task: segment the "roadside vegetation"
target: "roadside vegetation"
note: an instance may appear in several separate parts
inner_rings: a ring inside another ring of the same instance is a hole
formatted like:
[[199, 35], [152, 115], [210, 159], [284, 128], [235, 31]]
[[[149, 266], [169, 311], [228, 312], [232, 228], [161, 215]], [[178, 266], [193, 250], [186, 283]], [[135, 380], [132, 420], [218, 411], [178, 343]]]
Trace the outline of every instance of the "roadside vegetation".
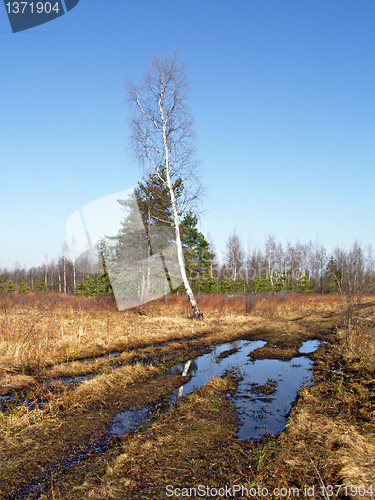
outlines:
[[[322, 485], [342, 485], [338, 498], [354, 498], [355, 488], [363, 494], [357, 498], [369, 498], [370, 484], [374, 485], [375, 427], [375, 296], [357, 296], [351, 311], [350, 331], [340, 295], [259, 295], [253, 296], [197, 295], [198, 305], [205, 313], [205, 321], [196, 322], [189, 319], [190, 305], [185, 296], [176, 295], [122, 312], [117, 312], [113, 297], [78, 297], [47, 293], [7, 296], [0, 298], [0, 390], [2, 410], [0, 414], [0, 498], [52, 498], [77, 499], [166, 498], [166, 486], [184, 487], [240, 485], [250, 488], [263, 488], [264, 498], [274, 498], [274, 488], [296, 488], [315, 487], [314, 498], [328, 498], [328, 491], [321, 490]], [[267, 436], [259, 441], [238, 442], [236, 413], [226, 394], [234, 392], [238, 381], [234, 372], [211, 382], [180, 401], [148, 427], [135, 433], [102, 441], [113, 416], [123, 410], [155, 401], [181, 384], [181, 376], [163, 375], [171, 366], [205, 353], [213, 345], [240, 338], [268, 341], [255, 355], [261, 358], [292, 359], [303, 341], [315, 338], [327, 341], [311, 356], [315, 362], [313, 387], [302, 389], [289, 417], [286, 429], [277, 436]], [[65, 377], [89, 376], [68, 384]], [[19, 488], [26, 483], [30, 487], [22, 492]]]

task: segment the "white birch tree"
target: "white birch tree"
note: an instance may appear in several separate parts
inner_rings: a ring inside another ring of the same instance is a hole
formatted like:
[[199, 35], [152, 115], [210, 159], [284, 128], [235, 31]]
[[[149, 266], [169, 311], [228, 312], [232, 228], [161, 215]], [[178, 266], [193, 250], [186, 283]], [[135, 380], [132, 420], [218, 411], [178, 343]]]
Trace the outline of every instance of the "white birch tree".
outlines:
[[235, 281], [240, 278], [240, 280], [244, 278], [243, 274], [244, 266], [245, 253], [243, 249], [242, 244], [238, 235], [234, 232], [233, 234], [229, 236], [227, 243], [227, 251], [225, 257], [225, 263], [230, 273], [230, 278]]
[[[132, 130], [131, 141], [138, 159], [145, 171], [154, 171], [160, 180], [167, 188], [169, 193], [174, 227], [178, 261], [184, 286], [193, 310], [193, 318], [202, 319], [203, 315], [198, 306], [186, 274], [181, 241], [179, 216], [183, 213], [189, 203], [197, 197], [200, 188], [195, 173], [194, 150], [194, 133], [192, 117], [187, 102], [190, 91], [190, 86], [186, 74], [184, 66], [178, 63], [175, 57], [162, 60], [158, 57], [154, 57], [137, 85], [128, 82], [128, 98], [132, 113], [131, 124]], [[173, 186], [178, 177], [183, 181], [183, 196], [177, 199]]]

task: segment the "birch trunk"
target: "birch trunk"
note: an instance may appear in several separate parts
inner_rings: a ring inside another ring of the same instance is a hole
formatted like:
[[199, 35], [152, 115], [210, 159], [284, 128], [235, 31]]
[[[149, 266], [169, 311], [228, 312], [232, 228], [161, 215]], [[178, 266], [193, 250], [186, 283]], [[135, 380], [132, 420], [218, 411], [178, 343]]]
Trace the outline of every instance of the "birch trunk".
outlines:
[[194, 318], [199, 319], [203, 319], [203, 315], [199, 308], [187, 277], [185, 267], [179, 226], [177, 210], [176, 207], [174, 194], [168, 170], [167, 167], [167, 184], [170, 192], [172, 209], [174, 221], [175, 233], [177, 250], [177, 254], [181, 275], [184, 285], [187, 294], [191, 305], [193, 310], [193, 314]]
[[181, 241], [179, 224], [177, 208], [176, 207], [175, 196], [170, 174], [169, 157], [169, 151], [167, 141], [166, 127], [163, 108], [163, 107], [159, 99], [159, 106], [163, 129], [162, 130], [163, 134], [164, 152], [167, 186], [170, 194], [173, 217], [174, 223], [176, 244], [177, 248], [177, 256], [182, 279], [183, 281], [186, 292], [193, 310], [193, 315], [195, 319], [203, 319], [203, 315], [199, 308], [186, 274], [182, 245]]
[[73, 261], [73, 284], [74, 294], [76, 291], [76, 264], [74, 259]]
[[64, 288], [64, 294], [67, 294], [67, 290], [66, 275], [67, 275], [66, 270], [66, 258], [64, 254], [63, 259], [63, 270]]
[[[177, 251], [177, 258], [182, 280], [193, 311], [194, 318], [202, 319], [203, 315], [199, 309], [186, 274], [180, 233], [178, 208], [174, 188], [174, 181], [180, 178], [184, 189], [186, 184], [185, 199], [190, 202], [198, 197], [200, 190], [197, 182], [196, 187], [192, 187], [191, 179], [195, 179], [193, 155], [194, 149], [192, 141], [194, 136], [190, 114], [186, 101], [189, 91], [189, 83], [186, 78], [184, 67], [176, 63], [176, 54], [172, 59], [160, 60], [157, 56], [152, 60], [148, 70], [137, 86], [129, 85], [129, 99], [135, 111], [132, 121], [132, 141], [143, 166], [145, 158], [169, 191]], [[168, 280], [168, 273], [166, 269], [166, 275]]]

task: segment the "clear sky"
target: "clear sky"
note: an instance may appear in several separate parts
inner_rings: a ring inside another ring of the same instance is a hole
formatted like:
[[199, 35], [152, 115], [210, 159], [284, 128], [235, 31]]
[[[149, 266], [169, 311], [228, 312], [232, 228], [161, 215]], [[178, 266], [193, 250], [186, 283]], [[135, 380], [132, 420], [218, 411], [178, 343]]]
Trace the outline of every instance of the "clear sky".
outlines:
[[70, 12], [51, 22], [29, 30], [13, 34], [4, 8], [0, 4], [0, 172], [1, 176], [0, 217], [0, 267], [11, 266], [17, 261], [27, 267], [57, 257], [66, 238], [65, 223], [70, 214], [80, 207], [97, 199], [136, 186], [141, 174], [128, 153], [128, 111], [124, 103], [124, 81], [128, 78], [136, 80], [153, 55], [167, 56], [177, 50], [178, 58], [185, 63], [192, 82], [191, 104], [198, 136], [198, 154], [207, 191], [200, 230], [210, 235], [220, 258], [229, 234], [235, 230], [245, 245], [262, 245], [266, 235], [274, 235], [279, 242], [318, 240], [329, 249], [339, 245], [347, 249], [356, 238], [364, 245], [375, 244], [375, 2], [371, 0], [82, 0]]

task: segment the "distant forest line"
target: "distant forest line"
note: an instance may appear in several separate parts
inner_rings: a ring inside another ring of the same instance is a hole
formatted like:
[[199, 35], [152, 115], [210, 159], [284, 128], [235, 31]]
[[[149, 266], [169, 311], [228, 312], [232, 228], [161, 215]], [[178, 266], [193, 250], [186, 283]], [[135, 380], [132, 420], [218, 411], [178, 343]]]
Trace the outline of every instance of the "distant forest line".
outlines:
[[[266, 239], [262, 248], [256, 248], [246, 252], [239, 236], [234, 233], [228, 238], [223, 263], [219, 263], [213, 248], [196, 228], [197, 219], [188, 220], [182, 233], [185, 262], [188, 278], [193, 290], [198, 293], [280, 293], [284, 292], [305, 293], [375, 293], [375, 263], [371, 245], [363, 248], [356, 240], [348, 251], [337, 247], [330, 253], [322, 244], [300, 243], [283, 245], [270, 236]], [[98, 261], [97, 272], [93, 274], [82, 273], [76, 269], [76, 265], [69, 255], [65, 246], [61, 256], [39, 266], [26, 269], [16, 264], [12, 269], [0, 268], [0, 295], [26, 294], [30, 292], [41, 293], [50, 291], [88, 296], [104, 295], [112, 292], [103, 257], [103, 250], [98, 250]], [[184, 291], [182, 287], [174, 291]]]

